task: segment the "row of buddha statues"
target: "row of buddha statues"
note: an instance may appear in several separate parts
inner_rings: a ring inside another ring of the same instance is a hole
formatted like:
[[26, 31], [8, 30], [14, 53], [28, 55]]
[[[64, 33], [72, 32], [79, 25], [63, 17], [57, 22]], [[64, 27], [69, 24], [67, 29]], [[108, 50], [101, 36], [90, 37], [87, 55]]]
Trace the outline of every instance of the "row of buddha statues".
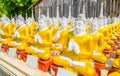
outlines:
[[[34, 21], [34, 19], [32, 18], [28, 18], [25, 20], [20, 14], [16, 19], [12, 18], [11, 21], [7, 16], [3, 15], [0, 19], [0, 44], [2, 45], [6, 45], [12, 48], [15, 48], [20, 51], [23, 51], [42, 60], [46, 61], [50, 59], [51, 55], [56, 55], [53, 59], [53, 63], [58, 66], [60, 66], [67, 70], [80, 75], [87, 76], [94, 76], [95, 71], [94, 66], [94, 62], [97, 62], [103, 64], [107, 63], [108, 59], [107, 58], [103, 52], [104, 50], [109, 51], [111, 50], [112, 46], [117, 38], [120, 36], [120, 30], [119, 32], [120, 26], [120, 19], [119, 17], [115, 17], [111, 19], [110, 17], [91, 18], [87, 19], [82, 15], [84, 14], [80, 14], [78, 18], [69, 18], [69, 19], [64, 17], [62, 18], [48, 18], [43, 15], [39, 17], [38, 21]], [[119, 63], [120, 65], [119, 58], [114, 60], [112, 66], [119, 68]], [[118, 55], [120, 53], [119, 48], [117, 51]], [[108, 75], [110, 76], [114, 76], [115, 74], [113, 75]], [[117, 73], [120, 69], [116, 71]]]

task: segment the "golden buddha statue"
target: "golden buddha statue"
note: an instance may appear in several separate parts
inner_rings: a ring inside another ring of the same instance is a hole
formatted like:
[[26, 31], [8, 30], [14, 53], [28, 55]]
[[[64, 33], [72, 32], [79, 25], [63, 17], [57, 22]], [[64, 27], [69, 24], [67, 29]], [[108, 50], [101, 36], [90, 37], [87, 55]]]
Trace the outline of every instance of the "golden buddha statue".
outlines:
[[95, 18], [92, 23], [91, 30], [90, 29], [90, 34], [91, 34], [93, 38], [93, 43], [92, 41], [93, 44], [91, 45], [95, 45], [93, 47], [93, 52], [92, 59], [95, 61], [102, 63], [106, 63], [107, 61], [107, 57], [101, 52], [104, 51], [105, 45], [104, 41], [104, 37], [103, 34], [98, 31], [98, 27], [99, 29], [98, 25], [97, 18]]
[[50, 48], [52, 44], [52, 34], [50, 30], [48, 28], [45, 22], [45, 20], [40, 20], [39, 18], [39, 22], [38, 20], [40, 28], [38, 32], [35, 34], [34, 39], [34, 43], [30, 46], [25, 49], [25, 52], [32, 55], [37, 57], [43, 60], [48, 60], [49, 59], [51, 55], [50, 52]]
[[14, 31], [15, 25], [11, 23], [10, 22], [9, 18], [5, 17], [4, 20], [4, 26], [1, 27], [1, 33], [2, 39], [1, 40], [2, 44], [7, 45], [12, 39], [12, 35]]
[[28, 26], [29, 30], [29, 36], [27, 40], [27, 43], [31, 45], [32, 43], [33, 45], [34, 40], [34, 36], [37, 30], [37, 23], [35, 22], [34, 21], [32, 18], [28, 18], [26, 21], [26, 25]]
[[[67, 25], [69, 25], [67, 24], [67, 19], [63, 18], [61, 25], [60, 25], [59, 29], [56, 30], [55, 29], [53, 30], [53, 44], [52, 44], [51, 50], [52, 50], [52, 53], [59, 54], [61, 52], [66, 49], [66, 45], [67, 43], [66, 43], [68, 39], [68, 32], [70, 31], [68, 30]], [[56, 33], [54, 34], [54, 33]], [[56, 32], [55, 32], [56, 31]]]
[[24, 21], [23, 23], [24, 19], [23, 21], [22, 17], [21, 17], [17, 19], [16, 22], [16, 30], [13, 35], [13, 39], [8, 45], [8, 46], [17, 48], [17, 50], [24, 51], [25, 49], [28, 45], [27, 43], [26, 43], [29, 36], [29, 29], [27, 25], [25, 25]]
[[92, 54], [92, 36], [88, 33], [86, 33], [85, 26], [83, 22], [84, 21], [77, 21], [76, 19], [76, 22], [74, 26], [74, 30], [69, 33], [68, 42], [68, 44], [66, 50], [64, 50], [62, 55], [58, 56], [55, 56], [53, 60], [54, 64], [59, 65], [57, 66], [61, 66], [67, 70], [74, 72], [81, 75], [88, 76], [93, 76], [95, 72], [95, 71], [91, 64], [89, 59], [91, 58]]

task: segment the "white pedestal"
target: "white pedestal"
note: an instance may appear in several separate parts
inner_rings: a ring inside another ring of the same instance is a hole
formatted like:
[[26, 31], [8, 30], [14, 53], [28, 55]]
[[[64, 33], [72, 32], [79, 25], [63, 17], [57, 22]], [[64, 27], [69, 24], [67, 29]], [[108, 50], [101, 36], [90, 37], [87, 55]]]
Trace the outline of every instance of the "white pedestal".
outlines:
[[77, 74], [73, 73], [62, 68], [58, 68], [57, 76], [77, 76]]
[[16, 52], [16, 48], [9, 48], [9, 50], [7, 52], [8, 56], [12, 58], [16, 58], [17, 56]]
[[35, 57], [31, 55], [27, 55], [27, 59], [26, 64], [31, 67], [35, 69], [39, 68], [38, 67], [38, 58]]

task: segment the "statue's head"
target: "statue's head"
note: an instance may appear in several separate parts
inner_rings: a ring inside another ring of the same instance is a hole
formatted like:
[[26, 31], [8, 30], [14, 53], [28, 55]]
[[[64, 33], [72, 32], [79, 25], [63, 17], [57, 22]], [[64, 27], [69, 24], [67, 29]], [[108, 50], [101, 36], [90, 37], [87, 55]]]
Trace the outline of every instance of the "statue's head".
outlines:
[[47, 26], [47, 25], [44, 19], [40, 19], [38, 20], [38, 24], [40, 28], [41, 29], [48, 27]]
[[61, 21], [61, 28], [65, 28], [68, 24], [67, 18], [63, 17]]
[[86, 19], [86, 16], [85, 18], [84, 14], [79, 14], [78, 19], [79, 19], [83, 21], [87, 20]]
[[104, 18], [104, 25], [106, 26], [108, 22], [108, 20], [106, 16], [102, 17]]
[[42, 19], [47, 17], [44, 15], [40, 15], [41, 20]]
[[10, 19], [5, 15], [3, 15], [1, 19], [1, 23], [4, 25], [5, 24], [9, 24], [10, 23]]
[[55, 27], [56, 25], [57, 27], [58, 23], [59, 23], [57, 18], [53, 18], [52, 21]]
[[5, 19], [6, 24], [9, 24], [10, 22], [10, 20], [7, 16]]
[[21, 27], [21, 26], [25, 25], [25, 23], [19, 19], [16, 20], [16, 25], [17, 27]]
[[18, 19], [24, 22], [24, 19], [22, 15], [18, 15], [17, 19]]
[[113, 23], [118, 21], [118, 18], [117, 17], [113, 17], [112, 20]]
[[13, 17], [11, 20], [11, 23], [14, 23], [15, 21], [15, 19]]
[[112, 22], [110, 16], [108, 16], [108, 24], [111, 24]]
[[8, 18], [6, 15], [3, 15], [1, 18], [1, 23], [4, 25], [6, 22]]
[[30, 17], [25, 21], [26, 25], [30, 25], [33, 21], [34, 22], [33, 18], [30, 18]]
[[85, 32], [85, 25], [84, 21], [77, 19], [75, 21], [74, 30], [77, 31], [81, 31]]
[[98, 30], [99, 26], [98, 28], [98, 19], [96, 18], [94, 18], [91, 24], [92, 24], [91, 27], [92, 30]]
[[103, 17], [99, 17], [98, 20], [98, 24], [101, 29], [104, 25], [104, 18]]
[[21, 23], [22, 22], [18, 19], [17, 21], [16, 19], [16, 26], [18, 27], [22, 26]]

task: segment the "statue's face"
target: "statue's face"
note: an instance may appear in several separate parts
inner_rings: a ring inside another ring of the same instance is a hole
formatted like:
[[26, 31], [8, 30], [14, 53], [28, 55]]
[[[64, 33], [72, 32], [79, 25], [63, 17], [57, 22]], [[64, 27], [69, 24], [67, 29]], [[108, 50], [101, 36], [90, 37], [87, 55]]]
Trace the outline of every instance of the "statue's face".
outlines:
[[92, 28], [93, 30], [97, 30], [98, 28], [98, 23], [97, 19], [94, 19], [92, 23], [91, 29]]
[[54, 26], [58, 25], [58, 20], [54, 18], [53, 21]]
[[4, 19], [1, 19], [1, 23], [4, 24]]
[[61, 23], [61, 28], [65, 28], [67, 25], [68, 24], [67, 19], [63, 18], [62, 22]]
[[29, 18], [26, 20], [26, 24], [29, 25], [33, 22], [32, 18]]
[[13, 17], [11, 20], [12, 23], [16, 21], [15, 20]]
[[44, 20], [39, 20], [38, 23], [39, 21], [39, 26], [42, 27], [46, 24], [45, 23]]
[[116, 18], [115, 16], [113, 19], [113, 22], [117, 22], [118, 20], [117, 16]]
[[17, 27], [23, 26], [22, 25], [22, 21], [18, 20], [16, 20], [16, 23]]
[[76, 21], [76, 25], [74, 27], [76, 31], [80, 31], [84, 29], [85, 29], [85, 25], [83, 21]]
[[20, 21], [24, 21], [24, 18], [20, 15], [19, 14], [17, 19], [22, 20]]
[[26, 25], [29, 25], [29, 20], [28, 19], [25, 21]]
[[5, 15], [3, 15], [1, 19], [1, 22], [3, 25], [10, 21], [8, 17]]
[[108, 21], [108, 20], [105, 16], [104, 18], [104, 25], [107, 25]]
[[111, 24], [111, 19], [112, 18], [108, 17], [108, 24]]

